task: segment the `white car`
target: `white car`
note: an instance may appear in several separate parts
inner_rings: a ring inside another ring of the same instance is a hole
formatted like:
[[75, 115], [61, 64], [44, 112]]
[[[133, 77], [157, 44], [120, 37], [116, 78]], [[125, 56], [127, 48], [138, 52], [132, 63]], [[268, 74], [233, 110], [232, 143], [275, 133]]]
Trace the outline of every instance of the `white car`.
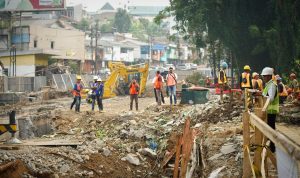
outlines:
[[174, 68], [172, 69], [175, 70], [175, 66], [172, 64], [165, 64], [164, 66], [168, 71], [170, 67]]
[[179, 64], [175, 67], [177, 67], [177, 70], [189, 70], [190, 68], [190, 66], [186, 64]]
[[186, 65], [187, 65], [189, 69], [196, 70], [197, 70], [198, 67], [197, 64], [191, 63], [186, 63]]

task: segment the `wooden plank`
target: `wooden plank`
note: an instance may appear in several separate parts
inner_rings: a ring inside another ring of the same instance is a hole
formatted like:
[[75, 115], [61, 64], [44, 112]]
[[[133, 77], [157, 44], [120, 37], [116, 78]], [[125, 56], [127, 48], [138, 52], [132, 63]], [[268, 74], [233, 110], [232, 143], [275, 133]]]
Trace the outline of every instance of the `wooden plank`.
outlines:
[[[255, 137], [254, 144], [258, 146], [257, 147], [254, 152], [254, 165], [257, 167], [258, 171], [262, 172], [261, 171], [262, 157], [261, 158], [262, 149], [263, 135], [261, 131], [259, 129], [255, 128]], [[262, 111], [260, 110], [262, 109], [255, 109], [255, 114], [261, 118], [263, 118], [264, 115]]]
[[0, 147], [15, 146], [74, 146], [81, 145], [84, 143], [76, 140], [71, 140], [59, 139], [57, 140], [25, 140], [20, 144], [6, 144], [4, 143], [0, 144]]
[[252, 124], [253, 124], [268, 138], [278, 147], [280, 148], [295, 159], [296, 160], [300, 160], [300, 147], [294, 143], [285, 136], [282, 134], [278, 132], [273, 129], [258, 117], [254, 114], [249, 112], [250, 116], [250, 120]]
[[178, 173], [179, 169], [179, 165], [181, 152], [182, 138], [182, 137], [183, 136], [179, 135], [177, 137], [176, 151], [176, 155], [174, 169], [173, 178], [178, 178], [179, 172]]
[[251, 171], [250, 160], [248, 154], [246, 150], [247, 146], [248, 148], [250, 144], [250, 135], [249, 118], [249, 114], [246, 112], [244, 112], [243, 115], [243, 148], [244, 148], [243, 155], [243, 178], [249, 178], [251, 175]]
[[183, 128], [182, 144], [182, 155], [181, 164], [180, 177], [182, 177], [182, 172], [186, 166], [186, 162], [185, 160], [186, 156], [185, 156], [187, 153], [187, 145], [189, 141], [188, 138], [189, 140], [190, 124], [190, 118], [187, 118], [185, 122], [184, 129]]
[[175, 154], [176, 150], [177, 149], [172, 149], [172, 151], [166, 156], [162, 162], [162, 167], [165, 167], [166, 165], [173, 156]]

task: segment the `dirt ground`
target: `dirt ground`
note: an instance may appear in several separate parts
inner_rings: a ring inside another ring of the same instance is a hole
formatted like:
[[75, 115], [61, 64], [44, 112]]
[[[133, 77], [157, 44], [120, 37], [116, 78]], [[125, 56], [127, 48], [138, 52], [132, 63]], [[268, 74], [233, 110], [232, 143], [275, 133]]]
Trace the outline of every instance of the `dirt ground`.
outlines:
[[[201, 162], [194, 172], [193, 177], [208, 177], [215, 169], [220, 169], [219, 177], [242, 177], [242, 107], [240, 102], [229, 102], [228, 98], [221, 104], [218, 97], [212, 96], [208, 103], [195, 105], [178, 105], [170, 107], [168, 98], [164, 98], [168, 104], [157, 106], [153, 97], [139, 98], [139, 111], [129, 111], [129, 97], [125, 96], [103, 100], [104, 112], [100, 113], [97, 109], [92, 113], [90, 104], [83, 101], [80, 114], [69, 108], [72, 101], [71, 97], [63, 97], [56, 99], [44, 101], [34, 101], [18, 106], [17, 118], [28, 120], [29, 127], [25, 127], [26, 134], [21, 134], [21, 126], [18, 134], [28, 137], [23, 142], [30, 141], [36, 143], [53, 141], [58, 144], [39, 146], [22, 146], [0, 145], [0, 177], [102, 177], [107, 178], [166, 177], [172, 177], [175, 158], [171, 159], [165, 167], [161, 166], [162, 161], [174, 148], [176, 144], [176, 135], [181, 134], [186, 118], [191, 118], [191, 127], [199, 130], [201, 134], [197, 137], [196, 141], [201, 147]], [[6, 110], [8, 106], [4, 106], [1, 110]], [[147, 152], [142, 150], [153, 150]]]

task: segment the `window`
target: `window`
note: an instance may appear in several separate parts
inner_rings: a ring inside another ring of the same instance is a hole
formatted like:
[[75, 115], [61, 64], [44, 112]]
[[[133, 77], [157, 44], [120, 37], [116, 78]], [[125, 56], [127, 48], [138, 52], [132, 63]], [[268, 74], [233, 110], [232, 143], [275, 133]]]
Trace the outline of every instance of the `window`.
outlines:
[[37, 48], [37, 40], [34, 40], [34, 48]]
[[54, 49], [54, 41], [51, 41], [51, 49]]

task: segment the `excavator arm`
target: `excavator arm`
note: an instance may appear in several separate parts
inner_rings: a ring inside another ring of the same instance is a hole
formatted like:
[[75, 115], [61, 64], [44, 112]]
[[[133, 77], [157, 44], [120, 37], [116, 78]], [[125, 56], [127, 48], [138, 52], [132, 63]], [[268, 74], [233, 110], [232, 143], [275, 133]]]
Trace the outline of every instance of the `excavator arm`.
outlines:
[[109, 67], [111, 71], [111, 75], [109, 76], [105, 82], [104, 87], [104, 98], [108, 98], [116, 96], [116, 90], [118, 86], [118, 82], [119, 78], [123, 78], [126, 83], [128, 83], [131, 81], [128, 81], [129, 75], [139, 73], [140, 75], [140, 87], [139, 96], [140, 96], [144, 93], [146, 88], [146, 84], [149, 72], [149, 64], [143, 64], [128, 66], [120, 62], [109, 62], [108, 67]]

